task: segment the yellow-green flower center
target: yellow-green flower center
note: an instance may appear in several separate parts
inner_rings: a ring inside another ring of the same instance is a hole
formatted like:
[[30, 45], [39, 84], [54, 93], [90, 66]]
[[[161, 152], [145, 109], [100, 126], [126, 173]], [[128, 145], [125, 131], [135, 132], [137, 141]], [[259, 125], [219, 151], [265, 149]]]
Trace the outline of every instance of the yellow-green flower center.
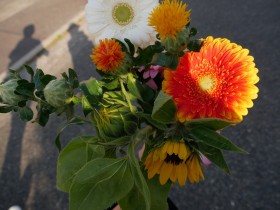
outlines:
[[213, 89], [215, 85], [215, 79], [210, 76], [206, 76], [202, 77], [199, 81], [199, 84], [200, 88], [204, 91], [211, 92], [212, 88]]
[[134, 12], [132, 8], [129, 4], [125, 3], [117, 3], [119, 4], [115, 5], [112, 11], [112, 16], [115, 22], [120, 25], [126, 25], [130, 23], [133, 20], [134, 16]]

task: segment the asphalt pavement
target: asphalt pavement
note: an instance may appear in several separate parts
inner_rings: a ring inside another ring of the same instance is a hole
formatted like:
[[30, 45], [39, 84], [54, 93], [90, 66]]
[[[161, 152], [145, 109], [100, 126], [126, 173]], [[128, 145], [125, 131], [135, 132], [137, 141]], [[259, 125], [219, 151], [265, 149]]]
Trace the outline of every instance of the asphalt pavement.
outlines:
[[[80, 12], [82, 11], [87, 0], [71, 0], [73, 1], [65, 0], [50, 0], [46, 1], [34, 0], [0, 0], [0, 47], [1, 51], [0, 56], [0, 74], [5, 72], [8, 68], [17, 67], [16, 63], [30, 52], [36, 48], [40, 50], [48, 46], [39, 46], [44, 44], [43, 42], [47, 39], [54, 33], [64, 24]], [[34, 50], [38, 53], [38, 51]]]
[[[197, 27], [199, 32], [198, 37], [205, 37], [209, 35], [227, 38], [250, 50], [250, 54], [254, 56], [259, 73], [260, 81], [257, 85], [260, 90], [258, 99], [254, 101], [254, 106], [241, 124], [224, 130], [222, 133], [251, 154], [245, 155], [227, 153], [226, 157], [232, 172], [230, 177], [212, 165], [204, 169], [205, 181], [194, 185], [188, 184], [184, 187], [173, 186], [170, 196], [180, 210], [280, 210], [280, 183], [279, 179], [280, 169], [280, 140], [279, 129], [280, 99], [279, 95], [280, 83], [280, 50], [280, 45], [278, 39], [280, 32], [280, 0], [253, 0], [241, 1], [204, 0], [198, 1], [192, 0], [188, 2], [192, 12], [191, 17], [191, 24]], [[53, 116], [45, 129], [30, 123], [22, 123], [15, 114], [5, 114], [0, 116], [1, 145], [0, 150], [0, 209], [6, 210], [13, 205], [19, 205], [26, 210], [68, 210], [68, 199], [67, 194], [57, 191], [55, 187], [56, 161], [58, 153], [54, 144], [55, 132], [61, 120]], [[71, 67], [77, 70], [80, 79], [86, 79], [91, 76], [95, 76], [94, 67], [89, 58], [92, 46], [88, 37], [85, 22], [82, 20], [77, 23], [73, 24], [63, 36], [47, 49], [48, 53], [44, 53], [30, 64], [51, 73], [57, 75]], [[89, 134], [93, 132], [90, 127], [82, 127], [71, 126], [62, 136], [64, 144], [75, 135], [82, 134]]]

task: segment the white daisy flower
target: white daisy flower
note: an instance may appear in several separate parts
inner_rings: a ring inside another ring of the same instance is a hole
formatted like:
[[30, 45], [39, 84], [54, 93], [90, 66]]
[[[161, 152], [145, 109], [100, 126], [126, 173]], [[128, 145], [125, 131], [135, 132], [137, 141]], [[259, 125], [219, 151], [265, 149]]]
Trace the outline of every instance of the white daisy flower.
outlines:
[[148, 17], [153, 8], [159, 4], [158, 0], [88, 0], [85, 10], [85, 17], [88, 25], [88, 29], [93, 39], [95, 45], [97, 45], [101, 39], [110, 38], [114, 38], [118, 39], [122, 41], [126, 38], [130, 40], [133, 44], [137, 46], [144, 47], [154, 42], [156, 38], [156, 33], [152, 27], [148, 25]]

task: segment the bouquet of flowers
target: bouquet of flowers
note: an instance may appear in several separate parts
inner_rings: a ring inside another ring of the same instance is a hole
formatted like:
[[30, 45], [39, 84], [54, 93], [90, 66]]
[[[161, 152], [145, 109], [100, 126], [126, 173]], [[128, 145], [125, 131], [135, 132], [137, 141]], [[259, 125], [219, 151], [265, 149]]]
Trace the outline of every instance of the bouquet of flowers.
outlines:
[[[13, 111], [18, 112], [21, 119], [38, 123], [45, 127], [51, 114], [68, 117], [66, 121], [60, 128], [55, 142], [60, 152], [57, 163], [57, 188], [70, 194], [70, 210], [104, 210], [116, 203], [124, 210], [163, 210], [168, 208], [167, 199], [171, 184], [178, 184], [182, 186], [188, 183], [197, 183], [204, 179], [203, 170], [207, 160], [229, 174], [229, 168], [223, 156], [224, 151], [247, 153], [217, 131], [238, 124], [253, 105], [252, 100], [257, 98], [258, 89], [255, 85], [259, 80], [253, 57], [249, 55], [249, 50], [224, 38], [209, 37], [196, 39], [197, 30], [190, 23], [190, 11], [185, 3], [179, 0], [164, 0], [160, 3], [156, 0], [88, 0], [85, 17], [95, 46], [90, 56], [101, 79], [91, 78], [85, 81], [79, 81], [76, 72], [71, 69], [60, 78], [45, 73], [41, 70], [25, 66], [26, 72], [30, 75], [30, 79], [22, 78], [19, 71], [12, 70], [8, 79], [0, 85], [1, 106], [0, 112], [4, 113]], [[63, 149], [60, 141], [60, 133], [70, 124], [90, 124], [96, 131], [96, 136], [79, 136], [72, 139]], [[36, 110], [30, 108], [28, 101], [37, 103]], [[82, 107], [83, 114], [76, 114], [76, 107]]]

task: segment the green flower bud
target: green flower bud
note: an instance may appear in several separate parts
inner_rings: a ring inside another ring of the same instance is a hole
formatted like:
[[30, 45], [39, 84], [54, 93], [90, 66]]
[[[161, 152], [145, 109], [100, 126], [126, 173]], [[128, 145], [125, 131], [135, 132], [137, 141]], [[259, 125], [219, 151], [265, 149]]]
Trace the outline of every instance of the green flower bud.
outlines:
[[172, 53], [176, 53], [175, 54], [183, 50], [187, 47], [187, 43], [189, 40], [189, 30], [187, 28], [183, 28], [181, 31], [177, 32], [176, 37], [176, 39], [169, 37], [164, 40], [162, 40], [162, 44], [168, 52]]
[[25, 97], [15, 94], [16, 87], [19, 85], [17, 83], [18, 79], [12, 79], [0, 85], [0, 96], [3, 102], [4, 103], [10, 105], [17, 105], [19, 102], [24, 100], [25, 98]]
[[137, 119], [130, 111], [127, 107], [117, 107], [119, 108], [113, 107], [109, 107], [111, 108], [104, 108], [93, 114], [93, 119], [97, 125], [97, 129], [101, 135], [101, 136], [111, 138], [113, 139], [121, 137], [128, 134], [127, 133], [125, 124], [129, 124], [131, 122], [137, 124]]
[[54, 107], [58, 108], [63, 106], [66, 105], [66, 100], [71, 97], [72, 97], [73, 93], [73, 91], [71, 87], [69, 86], [65, 80], [51, 80], [47, 85], [44, 90], [44, 95], [47, 102]]

